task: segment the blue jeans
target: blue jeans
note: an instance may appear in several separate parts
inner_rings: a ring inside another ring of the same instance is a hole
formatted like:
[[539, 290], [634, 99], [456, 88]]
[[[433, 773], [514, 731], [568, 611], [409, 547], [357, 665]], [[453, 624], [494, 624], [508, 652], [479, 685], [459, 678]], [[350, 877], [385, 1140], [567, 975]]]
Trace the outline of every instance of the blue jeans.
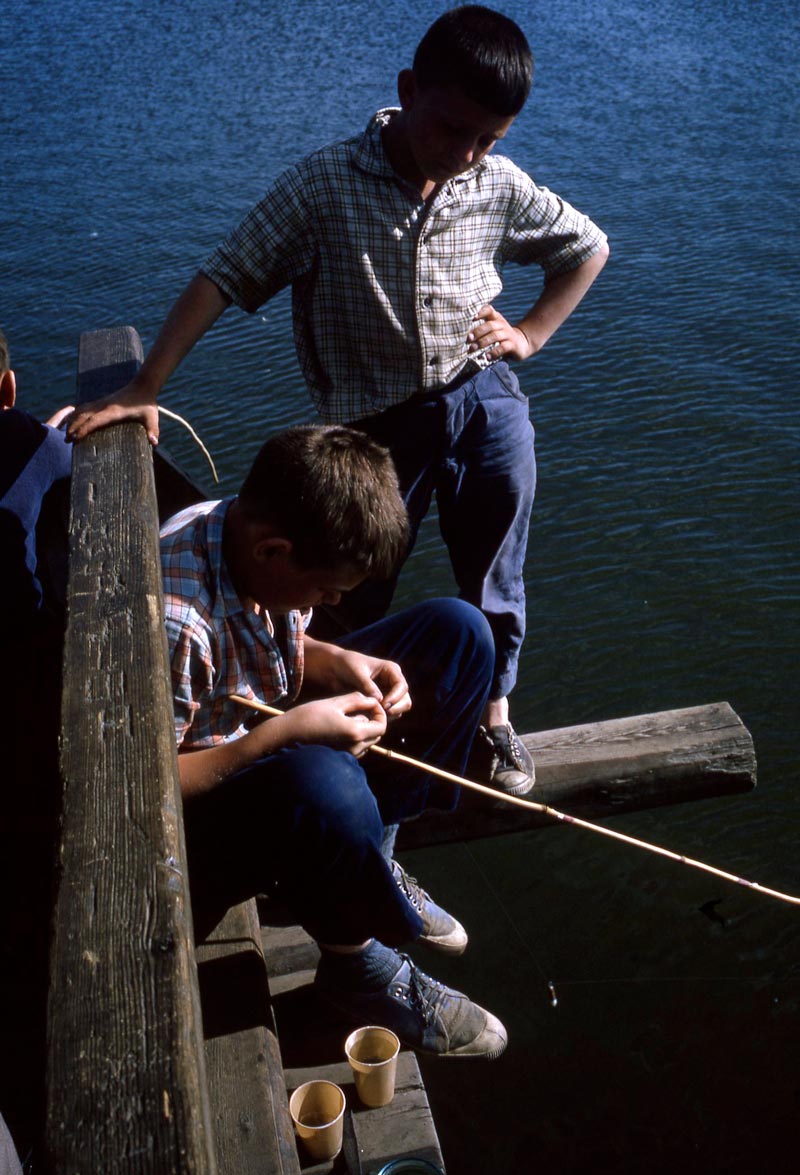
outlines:
[[[508, 696], [516, 682], [518, 659], [525, 632], [524, 563], [536, 482], [534, 439], [527, 400], [507, 363], [499, 362], [447, 390], [415, 397], [378, 415], [355, 421], [354, 425], [391, 450], [411, 523], [413, 544], [435, 492], [441, 533], [448, 550], [460, 596], [480, 609], [489, 621], [495, 643], [496, 661], [490, 699]], [[368, 584], [351, 593], [331, 616], [346, 628], [367, 624], [388, 612], [396, 587], [397, 578], [387, 583]], [[313, 631], [326, 640], [332, 630], [318, 621]]]
[[[215, 790], [188, 800], [184, 809], [190, 880], [198, 936], [214, 925], [227, 907], [259, 893], [276, 892], [314, 939], [327, 943], [356, 944], [374, 936], [391, 946], [415, 939], [421, 931], [421, 920], [398, 888], [381, 851], [384, 825], [420, 814], [428, 806], [453, 807], [459, 790], [418, 770], [370, 753], [358, 760], [346, 752], [319, 745], [292, 745], [247, 767]], [[457, 774], [462, 773], [487, 694], [494, 660], [493, 642], [487, 623], [477, 610], [459, 600], [435, 600], [404, 611], [348, 637], [344, 643], [360, 651], [400, 662], [414, 703], [411, 711], [389, 727], [384, 744]]]

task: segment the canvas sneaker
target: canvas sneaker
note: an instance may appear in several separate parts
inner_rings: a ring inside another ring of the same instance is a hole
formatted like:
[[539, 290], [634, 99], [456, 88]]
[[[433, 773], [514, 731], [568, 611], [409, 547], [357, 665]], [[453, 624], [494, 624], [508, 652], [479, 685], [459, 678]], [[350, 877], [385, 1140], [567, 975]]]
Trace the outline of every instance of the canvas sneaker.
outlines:
[[507, 1044], [507, 1031], [497, 1018], [461, 993], [445, 986], [420, 970], [407, 955], [397, 953], [398, 969], [390, 981], [375, 992], [352, 991], [330, 986], [327, 982], [322, 962], [315, 978], [315, 989], [324, 1000], [352, 1020], [365, 1025], [374, 1024], [392, 1029], [404, 1044], [421, 1052], [443, 1057], [466, 1056], [493, 1059], [501, 1055]]
[[487, 727], [480, 726], [476, 737], [474, 757], [478, 764], [484, 781], [501, 792], [511, 796], [521, 796], [527, 794], [535, 785], [535, 769], [531, 755], [518, 737], [510, 724]]
[[441, 952], [453, 955], [461, 955], [467, 946], [468, 937], [464, 927], [452, 916], [433, 901], [428, 893], [422, 889], [415, 878], [409, 876], [399, 863], [392, 859], [391, 864], [392, 874], [396, 883], [423, 921], [423, 931], [417, 941]]

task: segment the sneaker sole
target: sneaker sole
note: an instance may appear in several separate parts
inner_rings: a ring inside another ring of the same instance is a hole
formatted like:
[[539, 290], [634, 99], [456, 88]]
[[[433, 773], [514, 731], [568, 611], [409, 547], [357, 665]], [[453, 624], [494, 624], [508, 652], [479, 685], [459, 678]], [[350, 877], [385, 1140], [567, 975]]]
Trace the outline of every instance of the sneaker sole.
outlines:
[[[494, 1060], [502, 1055], [507, 1045], [507, 1033], [502, 1023], [493, 1014], [481, 1008], [486, 1018], [486, 1023], [482, 1031], [472, 1042], [446, 1052], [440, 1052], [424, 1048], [405, 1037], [395, 1026], [392, 1030], [396, 1033], [402, 1044], [423, 1056], [445, 1060], [452, 1058], [463, 1058]], [[318, 998], [353, 1024], [360, 1025], [371, 1022], [349, 1008], [344, 1002], [340, 1002], [334, 994], [314, 985], [314, 991]], [[476, 1045], [481, 1041], [485, 1042], [482, 1050], [477, 1050]]]
[[465, 931], [463, 939], [459, 936], [457, 940], [451, 941], [449, 936], [438, 938], [431, 936], [420, 935], [416, 941], [420, 944], [436, 951], [441, 954], [446, 954], [452, 956], [459, 956], [464, 953], [468, 944], [468, 940]]
[[505, 787], [493, 781], [491, 785], [500, 795], [506, 795], [516, 797], [527, 795], [534, 788], [536, 781], [534, 776], [525, 782], [512, 787]]
[[[495, 1060], [503, 1054], [507, 1045], [507, 1033], [502, 1023], [490, 1013], [483, 1009], [486, 1019], [486, 1024], [481, 1033], [473, 1042], [445, 1053], [433, 1054], [444, 1060], [451, 1058], [465, 1058]], [[481, 1049], [476, 1048], [480, 1041], [484, 1043]]]

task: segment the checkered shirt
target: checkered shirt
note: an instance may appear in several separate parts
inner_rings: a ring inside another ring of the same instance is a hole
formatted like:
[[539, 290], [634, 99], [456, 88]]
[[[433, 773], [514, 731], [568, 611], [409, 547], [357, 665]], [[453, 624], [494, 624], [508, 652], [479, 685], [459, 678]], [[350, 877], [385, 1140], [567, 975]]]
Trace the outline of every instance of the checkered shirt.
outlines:
[[240, 737], [262, 718], [255, 712], [229, 700], [234, 693], [267, 704], [295, 699], [303, 679], [303, 635], [311, 610], [271, 617], [251, 600], [242, 601], [233, 586], [222, 553], [223, 521], [231, 499], [194, 505], [171, 518], [161, 530], [161, 556], [167, 633], [170, 653], [177, 745], [196, 749], [213, 746]]
[[444, 184], [428, 208], [417, 191], [394, 173], [382, 148], [381, 129], [397, 111], [379, 110], [363, 134], [319, 151], [286, 171], [202, 268], [205, 275], [239, 306], [252, 313], [283, 287], [292, 284], [295, 345], [316, 408], [324, 420], [341, 423], [377, 413], [421, 391], [432, 392], [447, 385], [465, 368], [486, 365], [468, 356], [466, 337], [476, 312], [502, 292], [502, 271], [507, 262], [541, 265], [546, 278], [577, 268], [600, 248], [607, 238], [588, 218], [545, 188], [540, 188], [505, 156], [488, 156], [467, 172]]

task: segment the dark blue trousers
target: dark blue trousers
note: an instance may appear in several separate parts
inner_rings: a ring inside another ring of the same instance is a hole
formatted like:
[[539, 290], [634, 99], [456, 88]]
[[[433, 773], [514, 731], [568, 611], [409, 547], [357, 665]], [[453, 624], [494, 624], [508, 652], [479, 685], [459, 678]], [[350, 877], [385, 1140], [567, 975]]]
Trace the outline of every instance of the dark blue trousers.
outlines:
[[[458, 789], [418, 770], [369, 753], [359, 760], [345, 752], [318, 745], [293, 745], [255, 763], [210, 792], [187, 801], [184, 813], [196, 928], [200, 937], [230, 905], [259, 893], [275, 892], [314, 939], [331, 944], [357, 944], [373, 936], [390, 946], [416, 939], [422, 927], [418, 916], [397, 887], [381, 851], [384, 825], [415, 816], [429, 806], [454, 807]], [[460, 600], [444, 599], [423, 603], [350, 635], [344, 643], [362, 652], [399, 662], [409, 684], [414, 708], [391, 725], [383, 743], [457, 774], [462, 773], [487, 695], [494, 665], [493, 638], [482, 613]]]
[[[488, 619], [495, 640], [496, 662], [490, 697], [496, 699], [508, 695], [516, 683], [519, 655], [525, 632], [526, 614], [524, 567], [536, 479], [533, 428], [530, 421], [528, 400], [506, 362], [500, 362], [439, 392], [416, 396], [382, 413], [356, 421], [354, 425], [390, 449], [411, 523], [413, 542], [435, 494], [442, 538], [446, 544], [460, 596], [480, 609]], [[331, 623], [353, 628], [368, 624], [388, 612], [397, 580], [365, 585], [348, 594], [337, 609], [331, 609]], [[333, 629], [324, 627], [324, 617], [315, 616], [314, 634], [325, 640]]]

